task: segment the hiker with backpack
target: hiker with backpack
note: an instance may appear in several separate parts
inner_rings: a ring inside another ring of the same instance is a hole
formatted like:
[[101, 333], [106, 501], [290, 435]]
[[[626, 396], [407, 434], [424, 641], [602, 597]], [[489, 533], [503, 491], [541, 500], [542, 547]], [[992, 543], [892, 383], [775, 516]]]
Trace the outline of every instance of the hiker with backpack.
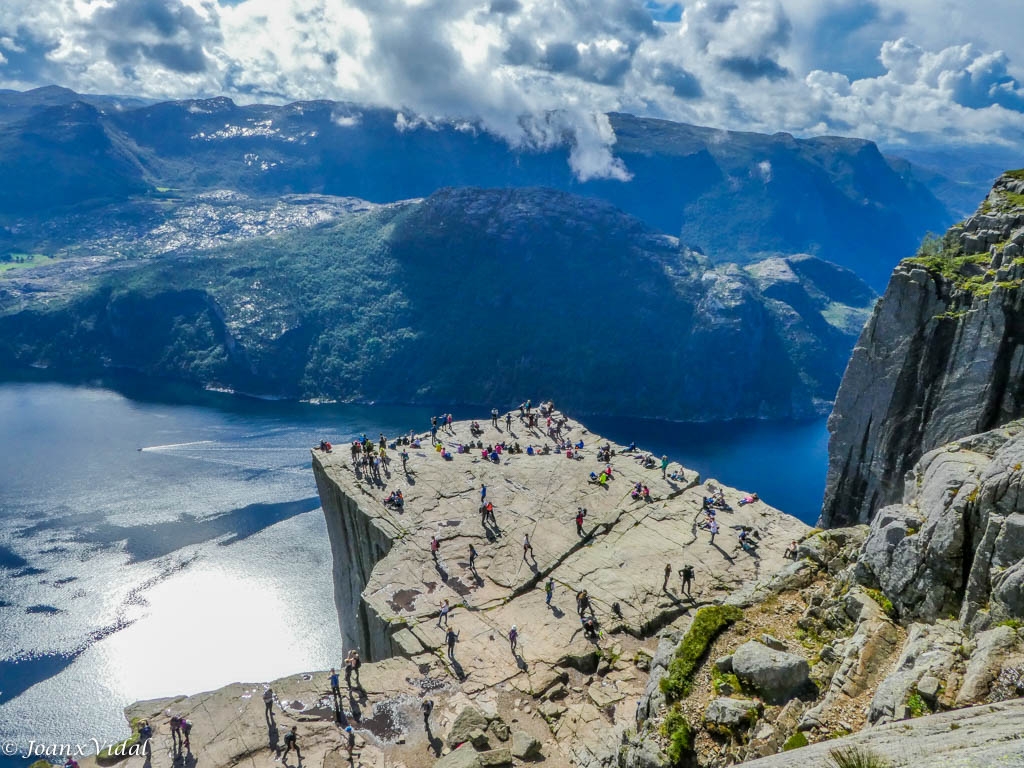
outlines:
[[575, 518], [576, 527], [578, 536], [584, 536], [583, 521], [587, 514], [587, 510], [579, 506]]
[[679, 572], [682, 579], [682, 590], [689, 596], [691, 593], [691, 585], [695, 574], [692, 565], [687, 564]]
[[508, 635], [509, 640], [512, 653], [515, 655], [517, 650], [518, 636], [518, 630], [516, 626], [512, 625]]

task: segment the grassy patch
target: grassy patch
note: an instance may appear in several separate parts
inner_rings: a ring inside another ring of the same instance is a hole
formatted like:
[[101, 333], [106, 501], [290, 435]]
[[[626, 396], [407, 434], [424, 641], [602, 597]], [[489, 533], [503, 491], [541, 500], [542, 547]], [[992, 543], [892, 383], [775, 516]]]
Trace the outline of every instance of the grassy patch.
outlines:
[[1006, 200], [1011, 208], [1024, 207], [1024, 194], [1016, 193], [1007, 191], [1003, 191], [1001, 194], [1002, 198]]
[[872, 589], [865, 589], [864, 591], [878, 604], [889, 617], [894, 619], [897, 617], [895, 609], [892, 603], [881, 591]]
[[24, 269], [36, 267], [51, 263], [55, 260], [53, 257], [43, 254], [12, 253], [7, 255], [7, 260], [0, 261], [0, 274], [17, 269]]
[[694, 753], [693, 736], [693, 729], [677, 705], [670, 710], [661, 727], [661, 733], [669, 742], [666, 752], [670, 765], [674, 768], [682, 768], [692, 763]]
[[919, 693], [916, 692], [908, 697], [906, 704], [911, 716], [915, 718], [931, 713], [931, 709], [923, 698]]
[[30, 764], [27, 768], [52, 768], [52, 764], [48, 761], [44, 759], [39, 759]]
[[1014, 170], [1009, 170], [1005, 171], [1003, 175], [1016, 180], [1024, 180], [1024, 169], [1016, 169]]
[[1015, 630], [1018, 630], [1024, 627], [1024, 623], [1020, 619], [1012, 618], [998, 622], [995, 626], [999, 627], [1003, 626], [1008, 627]]
[[128, 757], [130, 749], [139, 742], [140, 737], [139, 730], [141, 723], [141, 718], [132, 718], [130, 725], [133, 733], [126, 739], [120, 743], [111, 745], [97, 754], [97, 762], [107, 764], [118, 762]]
[[724, 673], [715, 666], [711, 670], [711, 679], [713, 688], [716, 694], [723, 695], [720, 689], [725, 685], [731, 686], [733, 693], [740, 693], [742, 690], [742, 686], [737, 676], [732, 673]]
[[782, 747], [783, 751], [788, 751], [800, 748], [808, 745], [808, 740], [804, 733], [797, 731], [790, 736], [785, 742]]
[[863, 747], [848, 746], [836, 748], [830, 751], [826, 767], [831, 768], [890, 768], [890, 763]]
[[743, 612], [737, 606], [706, 606], [698, 610], [690, 626], [677, 649], [666, 674], [660, 682], [660, 688], [668, 700], [675, 701], [688, 695], [692, 688], [694, 672], [713, 641], [725, 628], [742, 618]]

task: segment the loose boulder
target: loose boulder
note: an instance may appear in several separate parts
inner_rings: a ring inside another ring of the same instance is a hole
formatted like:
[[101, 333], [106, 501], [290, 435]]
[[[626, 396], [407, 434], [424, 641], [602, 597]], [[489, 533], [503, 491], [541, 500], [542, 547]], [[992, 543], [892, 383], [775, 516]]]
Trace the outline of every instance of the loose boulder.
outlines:
[[448, 745], [454, 747], [459, 744], [471, 741], [475, 731], [485, 732], [489, 724], [487, 718], [474, 707], [465, 707], [456, 718], [447, 737]]
[[774, 702], [780, 702], [788, 700], [799, 694], [810, 685], [808, 661], [798, 655], [770, 648], [757, 641], [751, 641], [739, 647], [733, 655], [733, 671], [743, 681], [751, 685], [767, 699]]
[[512, 735], [512, 745], [511, 752], [513, 757], [522, 760], [530, 760], [540, 756], [541, 744], [536, 738], [525, 732], [521, 731], [514, 731]]
[[734, 732], [748, 728], [758, 717], [760, 705], [753, 700], [728, 698], [717, 698], [710, 703], [705, 713], [705, 722]]

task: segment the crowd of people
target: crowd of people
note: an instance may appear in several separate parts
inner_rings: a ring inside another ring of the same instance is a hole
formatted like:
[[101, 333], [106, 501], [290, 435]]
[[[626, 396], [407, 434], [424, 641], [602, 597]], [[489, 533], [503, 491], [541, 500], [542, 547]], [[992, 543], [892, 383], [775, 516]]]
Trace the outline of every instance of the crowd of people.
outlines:
[[[469, 426], [471, 440], [463, 442], [449, 441], [446, 446], [439, 436], [456, 437], [452, 413], [431, 417], [429, 436], [431, 447], [444, 458], [451, 460], [453, 455], [478, 453], [478, 458], [498, 464], [507, 456], [524, 454], [529, 456], [558, 454], [579, 461], [586, 459], [584, 440], [569, 438], [569, 419], [555, 411], [553, 402], [548, 401], [535, 408], [529, 399], [519, 405], [518, 422], [535, 436], [542, 420], [548, 441], [538, 445], [527, 443], [524, 447], [511, 429], [516, 418], [512, 410], [503, 415], [496, 407], [490, 411], [490, 426], [500, 431], [503, 422], [507, 435], [498, 441], [484, 442], [485, 429], [475, 419]], [[390, 464], [388, 449], [400, 449], [403, 471], [409, 473], [407, 447], [420, 448], [422, 438], [411, 432], [389, 444], [382, 433], [376, 445], [365, 436], [351, 444], [353, 466], [377, 480]], [[708, 484], [702, 499], [698, 528], [709, 531], [712, 546], [719, 532], [718, 513], [732, 511], [721, 488]], [[618, 455], [630, 455], [643, 470], [661, 471], [662, 478], [673, 481], [686, 481], [682, 466], [672, 467], [667, 455], [657, 458], [654, 454], [639, 451], [634, 441]], [[593, 603], [586, 589], [576, 591], [577, 614], [583, 636], [597, 643], [603, 635]], [[594, 448], [598, 466], [589, 472], [589, 482], [606, 489], [616, 476], [612, 462], [618, 454], [609, 442]], [[453, 607], [447, 598], [438, 603], [437, 629], [443, 632], [442, 644], [446, 646], [448, 659], [455, 665], [459, 632], [452, 623]], [[493, 542], [495, 530], [499, 533], [493, 500], [489, 499], [484, 484], [480, 490], [479, 510], [482, 524]], [[757, 553], [759, 531], [749, 526], [735, 526], [740, 549], [752, 554]], [[685, 564], [677, 573], [683, 594], [692, 599], [695, 571], [691, 564]], [[632, 501], [653, 502], [650, 486], [638, 479], [627, 492]], [[395, 489], [382, 499], [385, 506], [402, 511], [406, 505], [402, 489]], [[578, 537], [588, 538], [584, 525], [588, 512], [581, 505], [573, 517]], [[506, 634], [513, 656], [518, 654], [521, 630], [513, 624]], [[556, 589], [554, 578], [549, 575], [543, 584], [546, 605], [551, 608]], [[523, 560], [537, 563], [529, 533], [523, 533]], [[440, 540], [433, 534], [429, 544], [432, 557], [440, 569]], [[469, 544], [469, 569], [478, 580], [476, 547]], [[663, 590], [667, 590], [674, 571], [672, 564], [665, 564]], [[738, 501], [741, 506], [759, 501], [755, 493]], [[428, 721], [433, 702], [424, 701], [424, 721]], [[796, 558], [796, 545], [794, 541], [785, 556]], [[347, 685], [352, 671], [347, 659], [345, 676]], [[324, 441], [318, 448], [329, 453], [332, 446]], [[611, 608], [614, 614], [621, 616], [621, 608], [616, 602]], [[337, 693], [337, 678], [332, 676], [332, 690]]]

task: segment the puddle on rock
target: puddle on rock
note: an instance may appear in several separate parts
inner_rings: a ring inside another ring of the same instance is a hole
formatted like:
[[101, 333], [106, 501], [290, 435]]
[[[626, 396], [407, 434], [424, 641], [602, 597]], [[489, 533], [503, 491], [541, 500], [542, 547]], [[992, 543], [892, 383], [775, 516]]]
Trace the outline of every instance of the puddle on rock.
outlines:
[[408, 721], [401, 709], [399, 702], [394, 700], [387, 700], [373, 704], [373, 716], [361, 720], [358, 725], [359, 730], [364, 730], [368, 731], [380, 740], [386, 742], [394, 742], [397, 738], [405, 733], [408, 726]]
[[453, 576], [448, 579], [446, 583], [451, 589], [461, 596], [465, 596], [471, 593], [472, 589], [471, 587], [463, 583], [459, 577]]
[[395, 612], [403, 610], [411, 612], [414, 610], [415, 601], [416, 597], [422, 594], [419, 590], [411, 589], [403, 589], [395, 591], [388, 603]]

